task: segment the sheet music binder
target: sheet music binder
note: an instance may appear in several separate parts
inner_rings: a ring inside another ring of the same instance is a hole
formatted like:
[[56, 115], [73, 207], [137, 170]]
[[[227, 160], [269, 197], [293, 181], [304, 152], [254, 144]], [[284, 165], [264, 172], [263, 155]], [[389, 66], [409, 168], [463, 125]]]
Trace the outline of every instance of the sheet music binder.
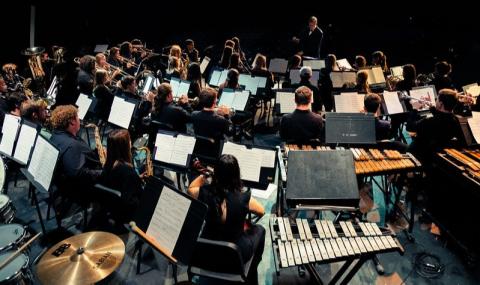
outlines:
[[302, 204], [320, 206], [318, 205], [358, 207], [359, 197], [357, 179], [355, 173], [353, 157], [352, 153], [348, 150], [333, 150], [331, 151], [290, 151], [288, 158], [287, 189], [286, 194], [287, 204], [292, 207]]
[[204, 203], [194, 199], [188, 195], [181, 192], [169, 185], [164, 183], [159, 179], [155, 177], [150, 177], [147, 181], [140, 200], [140, 205], [142, 205], [135, 214], [135, 221], [137, 226], [146, 233], [149, 226], [162, 191], [172, 191], [176, 194], [186, 198], [191, 201], [188, 211], [173, 251], [171, 255], [184, 264], [188, 264], [189, 262], [197, 240], [200, 235], [208, 208]]
[[375, 123], [375, 118], [373, 114], [351, 113], [336, 113], [326, 112], [325, 134], [326, 132], [325, 139], [327, 144], [376, 144]]

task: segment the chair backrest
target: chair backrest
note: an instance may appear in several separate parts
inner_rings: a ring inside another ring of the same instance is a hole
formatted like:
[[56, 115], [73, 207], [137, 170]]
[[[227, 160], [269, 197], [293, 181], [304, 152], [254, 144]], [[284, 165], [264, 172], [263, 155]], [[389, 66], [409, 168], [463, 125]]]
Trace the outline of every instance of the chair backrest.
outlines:
[[220, 153], [220, 146], [224, 143], [222, 141], [207, 137], [195, 135], [196, 141], [195, 147], [193, 152], [202, 162], [213, 163], [217, 161], [219, 157]]
[[163, 123], [155, 120], [151, 120], [148, 130], [149, 135], [148, 148], [153, 149], [157, 134], [159, 130], [170, 131], [175, 131], [174, 127], [170, 124]]
[[235, 243], [199, 238], [191, 259], [188, 269], [189, 276], [193, 275], [204, 276], [212, 278], [240, 282], [246, 281], [249, 269], [253, 259], [253, 255], [248, 261], [244, 262], [242, 258], [240, 249]]

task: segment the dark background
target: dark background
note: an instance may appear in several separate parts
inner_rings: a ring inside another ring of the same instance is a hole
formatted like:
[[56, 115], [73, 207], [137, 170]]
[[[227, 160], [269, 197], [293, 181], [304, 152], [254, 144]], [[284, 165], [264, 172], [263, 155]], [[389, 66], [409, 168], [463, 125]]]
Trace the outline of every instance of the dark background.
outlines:
[[[393, 2], [380, 8], [375, 2], [362, 11], [346, 2], [336, 3], [319, 1], [294, 3], [290, 5], [244, 1], [212, 3], [177, 1], [171, 3], [140, 1], [122, 3], [110, 1], [98, 3], [88, 0], [80, 2], [67, 1], [58, 3], [36, 3], [36, 32], [35, 45], [46, 47], [57, 45], [66, 47], [71, 57], [92, 53], [96, 44], [116, 45], [123, 41], [138, 38], [145, 42], [148, 48], [154, 48], [156, 52], [161, 52], [161, 48], [176, 43], [182, 44], [185, 39], [193, 38], [202, 55], [203, 48], [213, 45], [220, 54], [224, 40], [239, 35], [242, 47], [249, 59], [259, 52], [265, 53], [268, 57], [290, 57], [293, 48], [289, 40], [307, 25], [308, 16], [315, 15], [319, 20], [319, 25], [325, 34], [322, 54], [335, 53], [338, 58], [347, 57], [352, 64], [355, 55], [362, 54], [370, 61], [370, 54], [376, 50], [385, 51], [390, 66], [412, 63], [416, 64], [418, 73], [432, 73], [434, 63], [439, 60], [447, 60], [453, 64], [453, 76], [458, 86], [479, 81], [480, 49], [480, 36], [476, 16], [458, 12], [448, 7], [442, 11], [431, 9], [419, 9], [413, 6], [403, 9], [410, 4]], [[30, 3], [11, 3], [2, 8], [0, 23], [3, 31], [0, 63], [13, 62], [25, 67], [26, 58], [20, 55], [20, 51], [29, 46], [29, 25]]]

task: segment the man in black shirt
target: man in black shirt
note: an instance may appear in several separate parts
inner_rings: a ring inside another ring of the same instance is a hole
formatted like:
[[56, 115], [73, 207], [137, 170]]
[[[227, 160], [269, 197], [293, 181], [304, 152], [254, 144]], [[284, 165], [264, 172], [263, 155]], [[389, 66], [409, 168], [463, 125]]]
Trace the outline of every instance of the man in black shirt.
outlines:
[[294, 37], [293, 40], [295, 43], [299, 44], [301, 55], [316, 58], [320, 58], [320, 50], [323, 37], [323, 32], [317, 25], [317, 18], [313, 16], [309, 19], [308, 27], [299, 35], [299, 38]]
[[[321, 111], [322, 106], [319, 88], [311, 83], [310, 80], [313, 74], [311, 67], [307, 66], [305, 66], [300, 69], [300, 75], [301, 81], [297, 84], [292, 85], [292, 87], [296, 89], [297, 88], [303, 86], [307, 87], [313, 92], [313, 96], [312, 111], [317, 112], [317, 113]], [[318, 86], [318, 81], [317, 84]]]
[[379, 95], [375, 93], [370, 93], [364, 96], [364, 111], [373, 114], [375, 117], [375, 125], [376, 139], [377, 141], [386, 140], [390, 139], [392, 137], [391, 126], [389, 121], [379, 119], [378, 117], [380, 110], [381, 99]]
[[297, 106], [295, 111], [292, 113], [284, 116], [281, 121], [280, 130], [280, 135], [283, 140], [289, 143], [308, 143], [312, 140], [316, 139], [320, 139], [323, 137], [324, 127], [323, 118], [319, 115], [314, 113], [310, 110], [313, 93], [308, 87], [303, 86], [296, 89], [295, 94], [295, 102]]
[[215, 139], [216, 140], [222, 140], [225, 135], [230, 135], [232, 132], [231, 128], [232, 124], [229, 118], [229, 110], [226, 106], [221, 106], [216, 113], [215, 109], [217, 98], [217, 92], [211, 88], [207, 88], [202, 90], [199, 97], [201, 106], [204, 106], [203, 110], [194, 112], [192, 115], [192, 120], [195, 134], [201, 136]]
[[190, 63], [197, 62], [199, 62], [199, 54], [198, 50], [194, 47], [194, 41], [190, 39], [185, 40], [186, 48], [183, 52], [183, 57], [185, 60], [188, 59]]

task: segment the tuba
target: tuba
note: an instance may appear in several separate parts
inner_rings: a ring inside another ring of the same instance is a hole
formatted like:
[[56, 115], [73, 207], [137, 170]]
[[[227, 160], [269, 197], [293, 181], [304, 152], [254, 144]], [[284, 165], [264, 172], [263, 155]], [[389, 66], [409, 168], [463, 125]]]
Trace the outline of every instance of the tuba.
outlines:
[[106, 160], [106, 151], [102, 144], [98, 126], [92, 123], [86, 125], [86, 128], [94, 128], [95, 136], [95, 141], [99, 158], [102, 168], [105, 164]]
[[41, 80], [45, 77], [45, 73], [43, 69], [40, 56], [44, 51], [45, 49], [42, 47], [31, 47], [33, 48], [28, 48], [22, 51], [22, 54], [29, 57], [28, 59], [28, 63], [34, 80]]

